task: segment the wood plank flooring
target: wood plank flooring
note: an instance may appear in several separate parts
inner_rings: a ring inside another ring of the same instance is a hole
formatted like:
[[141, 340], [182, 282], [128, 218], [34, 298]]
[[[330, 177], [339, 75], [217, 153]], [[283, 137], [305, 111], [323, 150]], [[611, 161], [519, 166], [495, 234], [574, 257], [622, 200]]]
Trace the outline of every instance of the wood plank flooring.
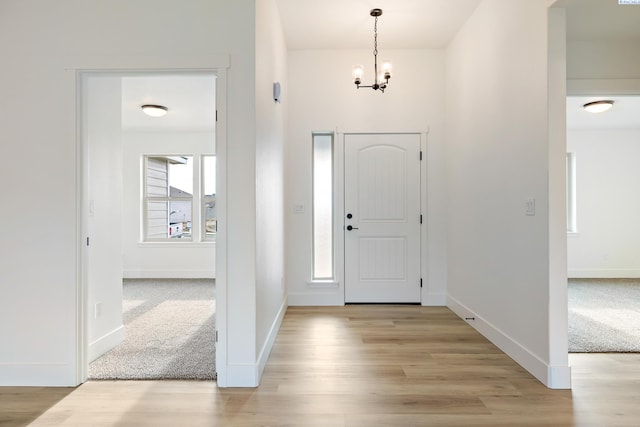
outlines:
[[391, 426], [636, 426], [640, 424], [640, 354], [573, 354], [570, 359], [573, 370], [573, 390], [549, 390], [450, 311], [441, 307], [357, 305], [344, 307], [289, 307], [259, 388], [253, 389], [218, 389], [214, 382], [149, 381], [90, 381], [76, 389], [0, 388], [0, 426], [74, 426], [329, 426], [334, 427]]

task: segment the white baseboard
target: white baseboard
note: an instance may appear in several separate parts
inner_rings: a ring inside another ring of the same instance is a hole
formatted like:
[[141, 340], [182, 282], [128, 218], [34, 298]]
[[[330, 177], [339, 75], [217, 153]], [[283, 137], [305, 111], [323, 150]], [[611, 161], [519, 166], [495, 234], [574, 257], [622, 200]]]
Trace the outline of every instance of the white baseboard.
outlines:
[[226, 378], [224, 382], [224, 387], [257, 387], [267, 362], [274, 343], [278, 333], [288, 306], [288, 301], [286, 296], [270, 328], [257, 360], [256, 364], [227, 364], [226, 374]]
[[475, 319], [466, 322], [470, 325], [545, 385], [550, 388], [563, 389], [569, 389], [571, 386], [571, 374], [569, 366], [550, 366], [526, 348], [493, 325], [471, 310], [459, 301], [449, 295], [447, 298], [447, 306], [462, 319], [471, 318]]
[[218, 385], [222, 387], [257, 387], [259, 384], [259, 378], [257, 374], [256, 364], [250, 363], [246, 363], [242, 364], [227, 364], [226, 373], [226, 380], [224, 386], [220, 382]]
[[571, 368], [568, 366], [550, 366], [548, 370], [548, 380], [546, 384], [549, 388], [556, 389], [571, 389]]
[[422, 306], [447, 306], [447, 294], [434, 294], [436, 293], [430, 294], [428, 293], [423, 295]]
[[215, 279], [215, 270], [197, 270], [188, 269], [184, 270], [124, 270], [123, 275], [124, 279], [160, 279], [164, 278], [179, 279]]
[[343, 306], [345, 305], [343, 293], [318, 293], [290, 294], [288, 295], [288, 300], [289, 306]]
[[0, 386], [59, 387], [74, 387], [79, 385], [76, 376], [76, 365], [72, 366], [64, 363], [42, 362], [24, 363], [17, 362], [13, 363], [8, 363], [0, 362]]
[[87, 355], [88, 363], [92, 362], [105, 353], [120, 344], [124, 338], [124, 326], [120, 324], [120, 326], [92, 342], [88, 346], [88, 351]]
[[280, 328], [288, 306], [288, 299], [286, 295], [276, 317], [273, 322], [267, 336], [264, 344], [259, 354], [257, 367], [258, 369], [257, 375], [260, 379], [262, 375]]
[[568, 278], [640, 278], [640, 270], [636, 269], [568, 269]]

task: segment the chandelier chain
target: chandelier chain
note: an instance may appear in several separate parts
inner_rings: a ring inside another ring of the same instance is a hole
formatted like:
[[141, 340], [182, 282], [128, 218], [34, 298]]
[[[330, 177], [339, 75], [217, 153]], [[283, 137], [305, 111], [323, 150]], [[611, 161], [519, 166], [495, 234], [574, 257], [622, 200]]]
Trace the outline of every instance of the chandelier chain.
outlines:
[[377, 56], [378, 52], [377, 45], [377, 30], [378, 16], [375, 16], [374, 29], [374, 52], [373, 50], [374, 58], [374, 86], [378, 86], [379, 82], [378, 81], [378, 71]]
[[374, 50], [373, 52], [374, 56], [377, 56], [378, 52], [377, 45], [377, 28], [378, 18], [376, 15], [375, 19], [374, 28]]

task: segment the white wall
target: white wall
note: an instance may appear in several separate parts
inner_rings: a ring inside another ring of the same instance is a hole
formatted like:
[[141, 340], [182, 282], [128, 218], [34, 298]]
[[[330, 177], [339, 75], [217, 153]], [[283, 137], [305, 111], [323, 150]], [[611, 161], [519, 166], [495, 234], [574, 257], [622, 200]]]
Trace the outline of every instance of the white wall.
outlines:
[[[123, 251], [124, 277], [129, 278], [215, 278], [215, 242], [141, 242], [141, 222], [142, 174], [141, 170], [144, 156], [153, 154], [164, 155], [190, 155], [215, 154], [215, 136], [213, 132], [139, 132], [125, 131], [123, 135], [123, 159], [124, 163], [123, 178], [124, 182], [123, 225]], [[193, 206], [194, 212], [199, 208], [196, 199]]]
[[[284, 286], [284, 225], [283, 210], [284, 184], [283, 180], [284, 168], [283, 164], [286, 116], [288, 106], [287, 53], [277, 7], [274, 0], [261, 0], [256, 3], [256, 71], [255, 75], [256, 93], [256, 289], [255, 312], [257, 329], [256, 334], [256, 354], [260, 375], [263, 369], [276, 336], [287, 306], [286, 292]], [[273, 82], [280, 82], [283, 89], [283, 103], [275, 103], [273, 97]]]
[[637, 160], [640, 156], [640, 129], [619, 129], [615, 130], [570, 130], [567, 134], [567, 149], [574, 153], [576, 161], [577, 211], [578, 234], [568, 236], [568, 267], [569, 277], [640, 277], [640, 199], [636, 196], [640, 187], [640, 171], [637, 165]]
[[[428, 132], [424, 187], [426, 224], [423, 228], [423, 235], [428, 244], [423, 250], [422, 270], [425, 285], [422, 299], [424, 304], [444, 304], [446, 288], [444, 163], [444, 52], [439, 50], [383, 50], [379, 56], [393, 60], [394, 69], [389, 88], [383, 94], [367, 88], [357, 89], [352, 80], [351, 71], [354, 64], [365, 64], [364, 84], [370, 83], [373, 66], [373, 57], [370, 50], [304, 50], [289, 52], [289, 88], [286, 93], [290, 102], [286, 154], [286, 178], [285, 219], [286, 225], [286, 273], [290, 305], [344, 305], [344, 284], [326, 288], [310, 286], [312, 251], [312, 213], [311, 136], [313, 131], [366, 132]], [[296, 215], [293, 209], [294, 204], [304, 205], [304, 212]]]
[[121, 122], [121, 80], [117, 77], [90, 75], [83, 79], [83, 105], [85, 113], [83, 127], [84, 150], [88, 158], [86, 186], [89, 213], [87, 226], [91, 244], [83, 248], [87, 259], [86, 279], [87, 287], [88, 314], [87, 318], [88, 358], [89, 362], [94, 360], [121, 342], [124, 336], [122, 320], [122, 239], [119, 232], [122, 228], [122, 145]]
[[[219, 384], [235, 385], [236, 372], [229, 367], [255, 363], [255, 320], [245, 314], [255, 311], [255, 302], [250, 296], [255, 288], [254, 254], [255, 250], [255, 106], [255, 8], [253, 0], [218, 0], [181, 2], [158, 0], [85, 2], [81, 1], [5, 0], [0, 3], [0, 49], [3, 53], [3, 65], [0, 69], [0, 108], [3, 136], [0, 153], [7, 161], [0, 170], [0, 192], [11, 195], [14, 204], [25, 207], [19, 213], [2, 210], [0, 223], [9, 224], [0, 242], [0, 287], [0, 324], [13, 326], [0, 328], [0, 385], [75, 385], [81, 380], [78, 371], [78, 287], [80, 274], [77, 254], [80, 242], [78, 192], [81, 178], [78, 174], [76, 110], [76, 69], [186, 69], [215, 67], [219, 58], [228, 58], [227, 84], [224, 89], [226, 108], [221, 115], [228, 141], [223, 168], [228, 171], [224, 181], [227, 198], [224, 208], [228, 220], [224, 226], [227, 239], [224, 282], [229, 284], [229, 292], [217, 291], [227, 302], [220, 307], [220, 338], [225, 348], [223, 366], [219, 366]], [[41, 219], [45, 208], [48, 222], [56, 223], [56, 227], [47, 227]]]
[[[567, 79], [640, 79], [640, 52], [637, 42], [616, 40], [596, 40], [594, 41], [571, 41], [567, 43]], [[640, 8], [626, 7], [627, 13], [636, 14], [640, 20]]]
[[[547, 11], [548, 1], [515, 2], [504, 0], [484, 0], [448, 47], [446, 56], [447, 120], [447, 136], [448, 252], [448, 305], [462, 317], [475, 317], [470, 323], [548, 386], [563, 387], [569, 384], [552, 383], [557, 371], [568, 371], [566, 354], [552, 365], [550, 346], [549, 236], [548, 147], [548, 82]], [[525, 200], [535, 198], [535, 216], [525, 215]]]

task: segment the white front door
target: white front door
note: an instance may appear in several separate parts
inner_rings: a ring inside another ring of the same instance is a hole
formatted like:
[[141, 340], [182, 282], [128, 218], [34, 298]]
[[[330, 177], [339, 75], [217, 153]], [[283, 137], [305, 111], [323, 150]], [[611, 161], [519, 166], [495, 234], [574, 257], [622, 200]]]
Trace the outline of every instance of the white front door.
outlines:
[[420, 280], [420, 134], [346, 134], [344, 139], [345, 159], [344, 191], [345, 275], [345, 303], [415, 303], [421, 301]]

